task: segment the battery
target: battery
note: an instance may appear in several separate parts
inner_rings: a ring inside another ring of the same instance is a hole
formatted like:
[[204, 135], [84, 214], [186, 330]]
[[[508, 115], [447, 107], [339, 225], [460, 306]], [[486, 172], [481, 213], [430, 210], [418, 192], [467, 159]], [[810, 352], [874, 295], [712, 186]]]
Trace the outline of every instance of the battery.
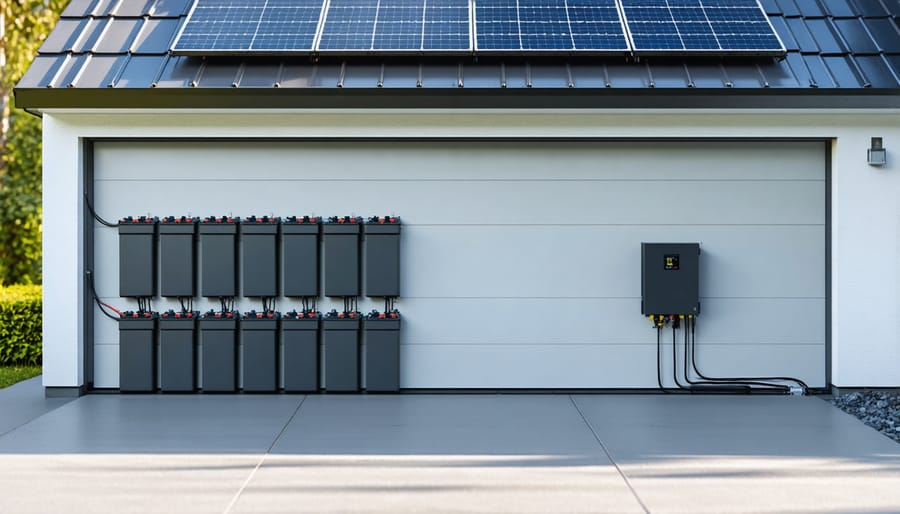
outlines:
[[241, 248], [242, 292], [245, 297], [273, 297], [278, 295], [277, 264], [277, 251], [278, 219], [267, 217], [260, 218], [250, 217], [241, 221]]
[[324, 368], [325, 390], [329, 392], [353, 392], [359, 390], [359, 318], [325, 318], [322, 322], [322, 328], [325, 363]]
[[156, 247], [155, 243], [156, 225], [156, 219], [143, 217], [137, 219], [129, 217], [121, 220], [118, 226], [119, 242], [119, 295], [123, 297], [151, 297], [156, 295]]
[[184, 313], [170, 312], [162, 314], [159, 319], [160, 387], [161, 392], [193, 392], [196, 388], [195, 370], [196, 366], [196, 320], [198, 316], [198, 312]]
[[201, 296], [208, 297], [233, 297], [237, 295], [237, 274], [236, 261], [237, 223], [240, 219], [228, 218], [206, 218], [198, 225], [201, 259]]
[[319, 316], [315, 313], [310, 317], [301, 313], [287, 313], [282, 319], [281, 325], [283, 354], [282, 362], [283, 370], [283, 388], [285, 392], [313, 392], [319, 390]]
[[298, 219], [294, 217], [283, 220], [281, 227], [281, 260], [283, 288], [283, 294], [287, 297], [314, 297], [319, 296], [319, 237], [320, 225], [316, 218]]
[[387, 218], [395, 222], [370, 221], [363, 225], [365, 237], [365, 256], [364, 260], [365, 278], [365, 295], [369, 297], [398, 297], [400, 293], [400, 227], [399, 220], [395, 218]]
[[119, 320], [119, 388], [122, 393], [137, 392], [153, 392], [156, 388], [156, 345], [155, 340], [156, 314], [134, 314], [126, 311], [125, 316]]
[[[205, 315], [199, 320], [201, 347], [201, 389], [205, 392], [233, 392], [237, 390], [236, 371], [236, 338], [237, 318], [239, 314], [235, 312], [222, 314], [218, 318], [213, 315]], [[229, 313], [232, 317], [226, 317]]]
[[196, 293], [196, 282], [195, 275], [196, 269], [195, 248], [196, 218], [182, 218], [168, 217], [162, 219], [159, 224], [160, 272], [160, 295], [166, 297], [193, 297]]
[[277, 353], [278, 317], [273, 312], [271, 318], [261, 313], [259, 318], [255, 312], [245, 313], [240, 323], [242, 361], [242, 389], [247, 392], [273, 392], [277, 390]]
[[367, 317], [363, 323], [363, 330], [366, 349], [365, 356], [366, 390], [370, 392], [399, 392], [400, 358], [400, 330], [401, 320], [398, 314], [396, 318], [389, 318]]
[[323, 224], [323, 273], [324, 277], [323, 290], [324, 296], [358, 296], [360, 288], [360, 261], [359, 254], [360, 246], [359, 242], [360, 224], [356, 221], [351, 222], [347, 221], [343, 223], [331, 222]]

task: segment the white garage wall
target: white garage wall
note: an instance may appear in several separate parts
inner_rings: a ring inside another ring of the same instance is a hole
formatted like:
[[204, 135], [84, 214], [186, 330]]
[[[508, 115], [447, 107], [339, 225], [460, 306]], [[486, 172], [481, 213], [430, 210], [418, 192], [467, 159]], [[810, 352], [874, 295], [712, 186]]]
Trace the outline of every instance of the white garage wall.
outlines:
[[[900, 381], [900, 273], [896, 272], [900, 254], [900, 218], [896, 200], [900, 195], [900, 166], [896, 157], [900, 138], [900, 110], [707, 110], [533, 111], [323, 110], [319, 111], [109, 110], [97, 111], [53, 109], [44, 112], [44, 309], [44, 386], [49, 387], [77, 387], [84, 384], [81, 322], [85, 306], [82, 301], [80, 229], [84, 211], [79, 188], [82, 173], [81, 144], [84, 138], [309, 137], [488, 137], [724, 138], [816, 138], [832, 140], [831, 224], [832, 252], [831, 300], [832, 384], [842, 387], [899, 387]], [[866, 149], [872, 136], [882, 136], [888, 149], [888, 164], [878, 169], [865, 164]], [[803, 332], [810, 326], [804, 318], [796, 320], [794, 331]]]
[[[127, 215], [292, 214], [397, 213], [404, 220], [401, 311], [404, 315], [401, 385], [408, 388], [567, 387], [652, 387], [656, 386], [655, 333], [640, 315], [640, 241], [699, 241], [704, 249], [699, 360], [706, 373], [797, 375], [816, 387], [824, 385], [825, 359], [825, 145], [821, 143], [545, 143], [451, 142], [181, 143], [100, 142], [95, 145], [95, 206], [111, 220]], [[113, 304], [129, 305], [117, 296], [117, 231], [96, 225], [95, 260], [98, 293]], [[96, 312], [95, 387], [117, 387], [117, 325]], [[259, 306], [244, 298], [241, 310]]]

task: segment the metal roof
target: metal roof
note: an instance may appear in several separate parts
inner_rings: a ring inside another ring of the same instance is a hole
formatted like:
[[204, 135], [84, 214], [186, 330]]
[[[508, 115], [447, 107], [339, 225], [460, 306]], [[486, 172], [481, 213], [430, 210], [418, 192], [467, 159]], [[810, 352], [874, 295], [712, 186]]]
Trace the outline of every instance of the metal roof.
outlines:
[[702, 107], [851, 108], [900, 107], [900, 0], [760, 0], [788, 51], [786, 59], [655, 57], [629, 62], [621, 58], [535, 57], [522, 56], [499, 59], [451, 58], [432, 56], [405, 58], [350, 57], [313, 62], [307, 57], [243, 57], [209, 58], [170, 55], [169, 48], [190, 7], [192, 0], [72, 0], [15, 91], [17, 106], [38, 110], [57, 107], [111, 108], [251, 108], [468, 107], [475, 108]]

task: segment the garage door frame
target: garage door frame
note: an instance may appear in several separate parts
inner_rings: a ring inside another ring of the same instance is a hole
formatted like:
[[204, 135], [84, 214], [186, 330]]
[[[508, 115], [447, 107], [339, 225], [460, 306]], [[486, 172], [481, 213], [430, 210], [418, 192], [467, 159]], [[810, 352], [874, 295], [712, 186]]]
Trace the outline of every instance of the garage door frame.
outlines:
[[[301, 142], [305, 143], [328, 142], [400, 142], [405, 143], [478, 142], [605, 143], [701, 143], [733, 142], [738, 143], [767, 142], [772, 143], [815, 142], [824, 144], [825, 184], [825, 317], [825, 388], [812, 391], [827, 393], [832, 389], [832, 298], [831, 290], [832, 278], [832, 139], [819, 137], [801, 138], [757, 138], [728, 137], [714, 138], [681, 137], [623, 138], [597, 137], [291, 137], [284, 138], [222, 137], [198, 137], [178, 138], [156, 137], [125, 137], [121, 138], [82, 138], [83, 195], [92, 206], [94, 201], [94, 187], [95, 143], [119, 142], [138, 143], [144, 142], [151, 143], [177, 142], [182, 143], [245, 142]], [[85, 390], [89, 392], [112, 391], [118, 390], [94, 389], [94, 337], [93, 316], [95, 303], [88, 271], [92, 272], [94, 267], [94, 218], [86, 214], [83, 218], [83, 245], [85, 269], [83, 279], [83, 366]], [[562, 389], [504, 389], [504, 391], [529, 392], [553, 392]], [[483, 393], [497, 390], [460, 389], [453, 392]], [[584, 391], [589, 392], [610, 391], [599, 389], [564, 389], [568, 392]], [[614, 389], [615, 392], [627, 392], [629, 389]], [[434, 392], [417, 389], [412, 392]]]

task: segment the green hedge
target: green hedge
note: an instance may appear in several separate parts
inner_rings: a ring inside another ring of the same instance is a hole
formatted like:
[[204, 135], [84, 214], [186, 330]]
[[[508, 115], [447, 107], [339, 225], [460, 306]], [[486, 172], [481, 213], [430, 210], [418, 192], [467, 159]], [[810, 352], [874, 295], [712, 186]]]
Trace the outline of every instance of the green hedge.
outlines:
[[41, 364], [42, 352], [42, 298], [41, 285], [14, 285], [0, 288], [0, 365], [27, 364]]

